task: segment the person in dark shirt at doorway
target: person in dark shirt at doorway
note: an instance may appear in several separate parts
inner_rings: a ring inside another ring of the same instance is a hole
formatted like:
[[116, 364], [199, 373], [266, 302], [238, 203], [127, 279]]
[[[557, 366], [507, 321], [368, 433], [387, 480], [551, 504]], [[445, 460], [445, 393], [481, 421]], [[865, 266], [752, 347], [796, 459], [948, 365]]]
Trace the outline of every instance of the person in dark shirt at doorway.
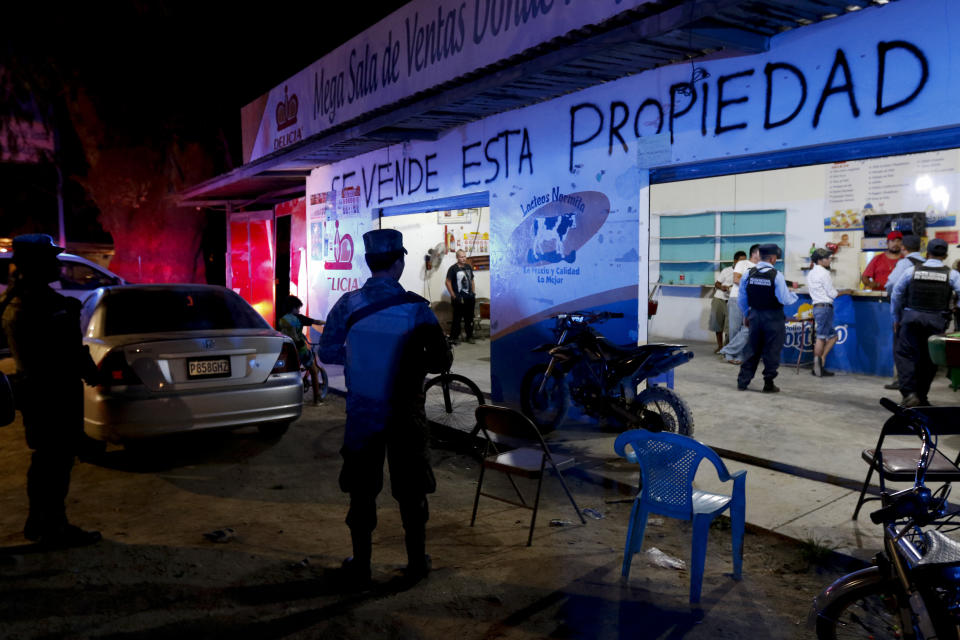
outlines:
[[453, 305], [453, 316], [450, 334], [451, 342], [456, 345], [459, 341], [461, 321], [464, 325], [465, 339], [467, 343], [474, 343], [473, 334], [474, 327], [473, 323], [475, 302], [474, 276], [472, 267], [467, 261], [465, 251], [459, 249], [456, 253], [457, 262], [448, 269], [445, 283]]

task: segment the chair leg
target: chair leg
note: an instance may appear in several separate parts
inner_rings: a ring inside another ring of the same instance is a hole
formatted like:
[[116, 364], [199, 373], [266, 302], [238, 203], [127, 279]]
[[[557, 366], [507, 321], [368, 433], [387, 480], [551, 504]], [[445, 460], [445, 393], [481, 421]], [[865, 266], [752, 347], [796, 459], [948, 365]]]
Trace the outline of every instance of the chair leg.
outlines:
[[526, 507], [527, 505], [526, 501], [524, 497], [516, 483], [513, 477], [509, 472], [505, 472], [522, 505]]
[[477, 487], [470, 526], [474, 526], [475, 520], [477, 515], [479, 500], [481, 494], [482, 484], [484, 479], [485, 469], [485, 465], [481, 462], [481, 467], [480, 476], [478, 482]]
[[[559, 469], [558, 470], [554, 464], [554, 470], [565, 492], [577, 514], [582, 524], [586, 524], [586, 521], [565, 481], [562, 474]], [[551, 463], [553, 466], [553, 462], [551, 459]]]
[[872, 463], [870, 466], [856, 505], [852, 518], [853, 520], [857, 520], [859, 512], [865, 500], [865, 495], [868, 488], [870, 480], [874, 471], [874, 467]]
[[631, 513], [624, 553], [624, 558], [622, 568], [622, 577], [629, 577], [632, 560], [634, 554], [640, 551], [643, 542], [648, 515], [648, 511], [642, 504], [639, 497], [634, 502]]
[[733, 563], [733, 576], [736, 580], [740, 580], [742, 576], [742, 570], [743, 550], [745, 527], [745, 502], [741, 500], [733, 499], [730, 510]]
[[691, 560], [690, 603], [699, 603], [701, 594], [709, 529], [712, 520], [711, 516], [700, 515], [693, 518], [693, 534]]
[[536, 518], [538, 510], [542, 484], [545, 459], [542, 459], [540, 473], [538, 477], [538, 483], [533, 510], [528, 538], [527, 547], [532, 546], [532, 541]]

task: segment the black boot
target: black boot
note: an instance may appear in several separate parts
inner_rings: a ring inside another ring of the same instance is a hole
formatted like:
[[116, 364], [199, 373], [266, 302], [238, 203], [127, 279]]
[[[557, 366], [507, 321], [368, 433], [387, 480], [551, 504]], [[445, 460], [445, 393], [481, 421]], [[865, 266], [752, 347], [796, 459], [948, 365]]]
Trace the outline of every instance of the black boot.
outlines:
[[762, 393], [775, 393], [780, 391], [780, 388], [775, 385], [772, 379], [768, 379], [764, 378], [764, 385], [762, 389]]

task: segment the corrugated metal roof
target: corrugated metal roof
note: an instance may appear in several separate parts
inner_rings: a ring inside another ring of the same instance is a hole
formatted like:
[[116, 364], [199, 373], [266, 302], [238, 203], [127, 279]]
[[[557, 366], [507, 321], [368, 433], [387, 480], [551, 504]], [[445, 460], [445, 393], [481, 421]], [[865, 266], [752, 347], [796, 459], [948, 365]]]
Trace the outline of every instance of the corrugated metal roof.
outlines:
[[202, 206], [230, 205], [235, 208], [260, 208], [304, 194], [306, 174], [315, 167], [379, 149], [402, 140], [435, 139], [444, 131], [497, 113], [529, 105], [660, 66], [703, 58], [715, 54], [745, 54], [767, 50], [770, 36], [871, 6], [886, 4], [888, 0], [663, 0], [642, 5], [602, 24], [574, 31], [516, 56], [372, 112], [181, 192], [183, 204]]

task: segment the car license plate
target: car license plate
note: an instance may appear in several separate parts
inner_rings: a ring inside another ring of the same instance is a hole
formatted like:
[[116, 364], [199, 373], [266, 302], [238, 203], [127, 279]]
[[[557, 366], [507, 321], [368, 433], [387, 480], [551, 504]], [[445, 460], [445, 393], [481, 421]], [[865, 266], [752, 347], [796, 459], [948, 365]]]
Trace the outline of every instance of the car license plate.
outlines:
[[188, 379], [221, 377], [230, 377], [231, 373], [230, 358], [199, 359], [187, 359], [187, 375]]

